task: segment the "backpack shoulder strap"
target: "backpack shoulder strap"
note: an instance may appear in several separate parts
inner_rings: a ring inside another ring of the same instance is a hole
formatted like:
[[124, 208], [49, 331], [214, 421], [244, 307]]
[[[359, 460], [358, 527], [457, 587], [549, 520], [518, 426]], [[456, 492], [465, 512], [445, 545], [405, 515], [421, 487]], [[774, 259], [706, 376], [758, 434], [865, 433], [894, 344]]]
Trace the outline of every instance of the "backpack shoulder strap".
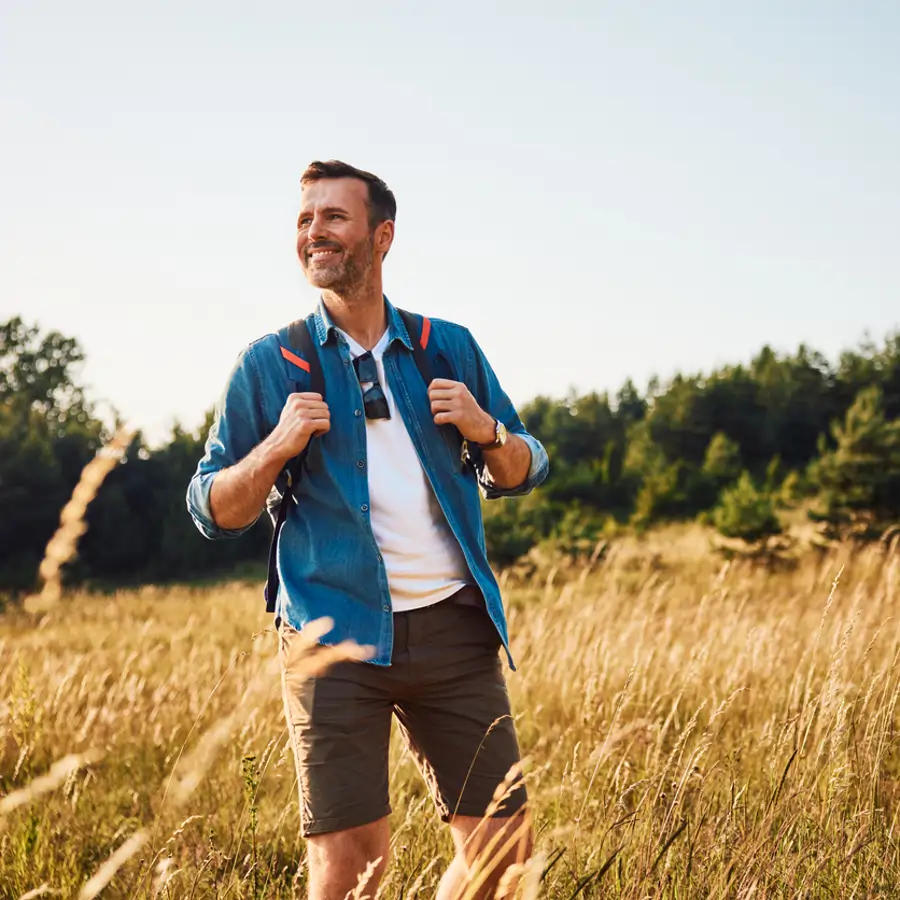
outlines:
[[[423, 315], [417, 315], [401, 309], [396, 309], [403, 321], [409, 334], [413, 348], [413, 354], [416, 365], [427, 388], [434, 379], [434, 367], [432, 360], [435, 356], [436, 347], [431, 339], [431, 321]], [[447, 437], [460, 444], [460, 452], [465, 453], [466, 443], [456, 426], [448, 424], [439, 427]], [[428, 352], [431, 345], [432, 350]]]
[[430, 320], [424, 316], [417, 316], [405, 310], [399, 309], [397, 311], [403, 321], [412, 342], [414, 359], [417, 367], [427, 387], [434, 378], [431, 363], [427, 351], [430, 339], [431, 325]]
[[283, 357], [309, 373], [310, 379], [310, 391], [325, 396], [325, 380], [320, 360], [311, 331], [315, 326], [313, 313], [304, 319], [298, 320], [287, 327], [287, 338], [292, 347], [301, 352], [299, 357], [289, 348], [282, 346], [281, 351]]
[[[325, 380], [320, 358], [315, 346], [312, 331], [315, 327], [314, 314], [310, 314], [305, 318], [291, 323], [286, 330], [288, 343], [292, 346], [286, 347], [282, 344], [280, 348], [282, 357], [309, 374], [309, 390], [325, 398]], [[286, 469], [288, 476], [288, 484], [286, 496], [292, 496], [294, 486], [299, 478], [302, 464], [309, 447], [288, 463]], [[299, 350], [302, 355], [298, 356], [292, 348]]]
[[[284, 359], [308, 373], [310, 377], [309, 390], [325, 397], [325, 383], [324, 374], [311, 330], [315, 327], [313, 313], [305, 318], [294, 322], [287, 329], [287, 340], [291, 347], [280, 345], [281, 354]], [[293, 498], [294, 489], [300, 477], [303, 463], [308, 451], [308, 447], [286, 465], [287, 484], [279, 504], [269, 551], [267, 579], [264, 592], [267, 612], [276, 612], [277, 596], [280, 581], [277, 569], [277, 550], [278, 540]], [[301, 351], [299, 356], [294, 350]]]

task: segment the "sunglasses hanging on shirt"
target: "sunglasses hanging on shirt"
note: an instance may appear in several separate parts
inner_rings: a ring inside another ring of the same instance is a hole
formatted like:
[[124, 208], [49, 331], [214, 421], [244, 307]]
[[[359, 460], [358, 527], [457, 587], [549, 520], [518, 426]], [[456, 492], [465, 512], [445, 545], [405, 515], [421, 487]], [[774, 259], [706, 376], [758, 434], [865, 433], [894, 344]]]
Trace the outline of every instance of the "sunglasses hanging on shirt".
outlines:
[[354, 359], [353, 363], [360, 385], [370, 384], [363, 392], [363, 400], [366, 419], [391, 419], [390, 411], [385, 394], [379, 382], [376, 362], [371, 352], [367, 352]]

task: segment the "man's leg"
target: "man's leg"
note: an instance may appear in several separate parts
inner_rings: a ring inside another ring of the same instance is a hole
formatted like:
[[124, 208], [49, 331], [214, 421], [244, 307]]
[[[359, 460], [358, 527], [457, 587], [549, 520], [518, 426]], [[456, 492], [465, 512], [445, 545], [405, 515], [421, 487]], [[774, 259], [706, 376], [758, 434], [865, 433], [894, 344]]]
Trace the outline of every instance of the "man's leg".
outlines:
[[[519, 750], [498, 651], [501, 639], [483, 607], [448, 601], [409, 614], [409, 691], [395, 709], [400, 724], [431, 791], [442, 819], [450, 824], [458, 852], [437, 894], [441, 900], [451, 900], [456, 889], [470, 876], [479, 854], [495, 857], [485, 863], [491, 869], [480, 897], [491, 897], [512, 862], [525, 862], [531, 851], [529, 828], [523, 813], [527, 797], [520, 776], [507, 780], [510, 771], [519, 761]], [[502, 800], [494, 801], [494, 794], [502, 784], [509, 788]]]
[[339, 662], [320, 675], [310, 678], [294, 660], [290, 647], [299, 635], [283, 623], [279, 633], [285, 713], [297, 767], [302, 832], [307, 841], [309, 877], [309, 900], [344, 900], [348, 892], [356, 889], [360, 876], [372, 869], [362, 896], [373, 896], [388, 859], [389, 827], [388, 756], [393, 703], [391, 670], [359, 662]]
[[348, 894], [355, 890], [362, 879], [365, 883], [359, 894], [360, 899], [374, 897], [388, 861], [390, 833], [387, 817], [375, 822], [341, 831], [312, 835], [307, 838], [307, 849], [309, 878], [308, 900], [345, 900]]
[[[469, 816], [455, 816], [450, 823], [457, 854], [442, 878], [436, 900], [459, 900], [477, 882], [481, 886], [472, 896], [472, 900], [490, 900], [513, 896], [519, 878], [512, 866], [524, 864], [531, 856], [533, 845], [530, 823], [523, 813], [511, 817], [485, 819]], [[504, 893], [496, 894], [502, 882]]]

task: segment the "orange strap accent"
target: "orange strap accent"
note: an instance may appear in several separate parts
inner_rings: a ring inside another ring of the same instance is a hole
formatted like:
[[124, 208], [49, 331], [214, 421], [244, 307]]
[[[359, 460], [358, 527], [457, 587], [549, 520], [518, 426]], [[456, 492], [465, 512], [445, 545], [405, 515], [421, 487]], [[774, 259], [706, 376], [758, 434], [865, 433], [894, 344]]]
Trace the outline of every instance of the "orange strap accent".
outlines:
[[310, 366], [308, 362], [282, 346], [281, 351], [282, 356], [287, 360], [307, 372], [310, 372]]
[[429, 319], [423, 316], [422, 323], [422, 328], [420, 341], [422, 349], [427, 349], [427, 345], [430, 337], [431, 324]]

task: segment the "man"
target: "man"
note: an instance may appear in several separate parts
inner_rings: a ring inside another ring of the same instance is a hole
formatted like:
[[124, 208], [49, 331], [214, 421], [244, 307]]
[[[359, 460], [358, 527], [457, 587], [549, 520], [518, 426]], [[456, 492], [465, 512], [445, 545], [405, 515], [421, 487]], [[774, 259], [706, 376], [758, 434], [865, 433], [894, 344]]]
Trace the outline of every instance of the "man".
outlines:
[[[443, 819], [450, 824], [457, 854], [441, 882], [438, 900], [457, 897], [478, 851], [501, 832], [500, 846], [515, 829], [525, 835], [516, 852], [529, 853], [524, 786], [515, 783], [499, 807], [491, 799], [520, 757], [498, 650], [507, 647], [507, 628], [498, 586], [487, 562], [479, 498], [526, 494], [546, 477], [549, 462], [541, 444], [527, 432], [480, 349], [466, 328], [447, 322], [422, 320], [420, 339], [435, 359], [435, 378], [427, 385], [417, 367], [410, 330], [382, 292], [382, 265], [395, 236], [396, 201], [382, 179], [341, 162], [313, 162], [302, 176], [302, 204], [297, 223], [297, 252], [308, 281], [322, 291], [319, 309], [307, 322], [325, 381], [325, 396], [309, 391], [309, 363], [281, 332], [255, 341], [241, 354], [221, 400], [203, 458], [188, 490], [188, 508], [201, 531], [210, 538], [238, 536], [258, 519], [274, 485], [290, 505], [278, 544], [278, 614], [286, 714], [298, 768], [303, 835], [307, 838], [310, 900], [343, 900], [370, 863], [380, 860], [366, 889], [372, 895], [388, 861], [388, 747], [392, 716], [397, 718]], [[339, 663], [317, 678], [290, 678], [288, 650], [300, 627], [324, 615], [335, 621], [328, 643], [349, 638], [373, 649], [369, 661]], [[489, 897], [517, 853], [509, 851], [489, 876], [481, 896]], [[301, 475], [285, 493], [284, 469], [305, 451]]]

